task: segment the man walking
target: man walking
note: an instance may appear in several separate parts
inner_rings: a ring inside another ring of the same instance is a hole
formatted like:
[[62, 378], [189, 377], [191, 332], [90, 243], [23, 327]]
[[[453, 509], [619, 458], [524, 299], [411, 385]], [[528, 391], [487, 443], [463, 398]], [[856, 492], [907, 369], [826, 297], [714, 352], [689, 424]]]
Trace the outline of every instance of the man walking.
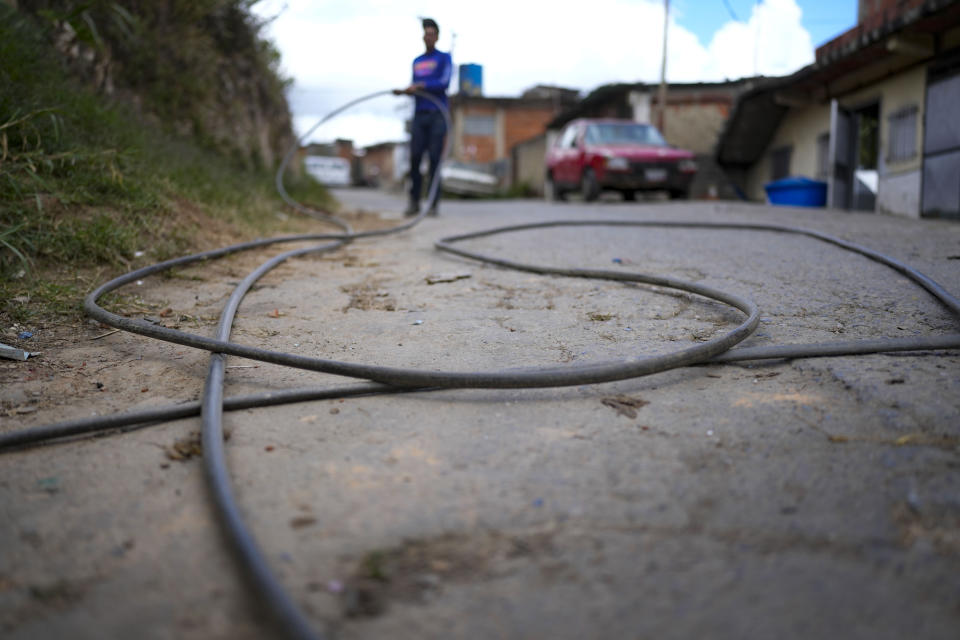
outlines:
[[[413, 60], [412, 84], [404, 89], [396, 89], [393, 93], [411, 95], [418, 91], [429, 93], [436, 101], [415, 94], [415, 110], [412, 126], [410, 148], [410, 164], [411, 186], [409, 203], [404, 215], [413, 216], [419, 214], [419, 203], [422, 192], [422, 178], [420, 167], [424, 151], [429, 157], [429, 184], [432, 184], [439, 165], [446, 133], [446, 120], [437, 102], [448, 108], [447, 89], [451, 78], [452, 64], [451, 56], [435, 48], [439, 33], [438, 25], [432, 18], [422, 19], [423, 37], [426, 51]], [[438, 188], [434, 199], [428, 203], [428, 215], [437, 215]]]

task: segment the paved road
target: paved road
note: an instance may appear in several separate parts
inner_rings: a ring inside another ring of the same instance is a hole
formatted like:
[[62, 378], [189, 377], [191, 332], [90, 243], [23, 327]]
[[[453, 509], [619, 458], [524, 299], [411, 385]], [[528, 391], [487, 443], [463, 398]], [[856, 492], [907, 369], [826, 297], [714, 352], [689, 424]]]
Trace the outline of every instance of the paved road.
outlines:
[[[241, 505], [279, 574], [318, 626], [341, 638], [956, 638], [960, 620], [960, 355], [957, 351], [691, 367], [624, 382], [534, 391], [456, 390], [320, 402], [230, 414], [228, 451]], [[858, 214], [713, 203], [568, 203], [444, 201], [441, 215], [400, 236], [355, 243], [335, 256], [287, 264], [245, 301], [234, 339], [310, 355], [388, 365], [469, 371], [589, 363], [675, 350], [728, 331], [742, 316], [721, 305], [664, 289], [537, 276], [484, 266], [438, 253], [431, 245], [440, 236], [506, 224], [562, 218], [764, 222], [806, 226], [853, 240], [906, 261], [960, 294], [960, 225]], [[197, 428], [190, 420], [114, 437], [0, 456], [0, 507], [9, 525], [0, 529], [0, 614], [6, 637], [147, 638], [257, 638], [273, 632], [240, 581], [209, 511], [197, 460], [162, 466], [158, 445]], [[884, 267], [814, 240], [782, 233], [597, 227], [534, 231], [470, 241], [476, 249], [538, 263], [640, 271], [698, 282], [754, 298], [762, 310], [761, 328], [744, 344], [763, 345], [957, 332], [958, 323], [921, 290]], [[231, 393], [341, 381], [332, 376], [264, 367], [231, 372]], [[374, 191], [346, 190], [337, 194], [347, 205], [399, 217], [403, 199]], [[37, 490], [38, 466], [70, 473], [70, 491]], [[283, 317], [264, 320], [278, 306]]]

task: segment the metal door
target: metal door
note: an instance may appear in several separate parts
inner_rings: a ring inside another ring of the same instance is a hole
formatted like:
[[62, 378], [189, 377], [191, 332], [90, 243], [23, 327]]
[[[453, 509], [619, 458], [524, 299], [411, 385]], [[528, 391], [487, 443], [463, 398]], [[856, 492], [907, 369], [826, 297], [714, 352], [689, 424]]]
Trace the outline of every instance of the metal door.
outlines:
[[831, 103], [829, 150], [828, 159], [828, 196], [827, 202], [830, 207], [844, 209], [849, 208], [852, 194], [852, 176], [855, 159], [854, 154], [852, 117], [849, 111], [844, 109], [835, 98]]
[[927, 91], [924, 134], [922, 208], [922, 215], [926, 217], [937, 217], [960, 218], [960, 120], [958, 106], [960, 102], [960, 72], [953, 71], [952, 75], [929, 79]]

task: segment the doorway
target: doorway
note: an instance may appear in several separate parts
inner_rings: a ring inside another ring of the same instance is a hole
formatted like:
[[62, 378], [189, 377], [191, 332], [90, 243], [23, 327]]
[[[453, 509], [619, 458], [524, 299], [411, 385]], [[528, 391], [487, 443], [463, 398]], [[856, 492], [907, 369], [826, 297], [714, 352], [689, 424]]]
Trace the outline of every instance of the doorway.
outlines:
[[875, 211], [879, 177], [878, 173], [880, 108], [879, 102], [854, 110], [854, 128], [856, 136], [855, 148], [857, 156], [855, 161], [852, 209], [862, 211]]
[[841, 106], [837, 100], [833, 100], [831, 106], [831, 125], [829, 145], [828, 204], [835, 208], [874, 211], [879, 180], [879, 126], [880, 102], [875, 102], [852, 109]]

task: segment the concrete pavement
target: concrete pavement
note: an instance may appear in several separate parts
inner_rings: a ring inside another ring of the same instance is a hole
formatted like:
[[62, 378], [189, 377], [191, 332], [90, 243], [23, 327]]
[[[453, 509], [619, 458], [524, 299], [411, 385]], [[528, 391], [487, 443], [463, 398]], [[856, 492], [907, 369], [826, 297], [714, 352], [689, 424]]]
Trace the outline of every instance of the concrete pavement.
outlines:
[[[240, 504], [279, 575], [319, 628], [338, 638], [812, 638], [955, 638], [960, 620], [960, 356], [955, 351], [693, 367], [613, 384], [521, 391], [466, 390], [365, 397], [237, 412], [227, 416], [227, 449]], [[431, 245], [441, 236], [507, 224], [561, 218], [758, 221], [814, 228], [889, 253], [960, 293], [960, 224], [860, 214], [718, 203], [568, 203], [445, 200], [440, 215], [399, 236], [358, 242], [334, 255], [286, 263], [245, 300], [234, 335], [237, 341], [332, 359], [464, 371], [591, 362], [673, 350], [730, 329], [742, 316], [721, 305], [666, 290], [512, 272], [440, 254]], [[245, 587], [210, 512], [197, 458], [171, 459], [169, 447], [197, 430], [197, 420], [182, 420], [132, 433], [0, 454], [0, 627], [8, 638], [270, 638], [275, 631]], [[766, 232], [594, 228], [542, 230], [471, 241], [478, 250], [544, 264], [624, 269], [678, 277], [753, 297], [763, 310], [761, 327], [745, 346], [957, 332], [959, 323], [921, 290], [884, 267], [809, 238]], [[232, 360], [227, 393], [343, 382], [335, 377]], [[370, 190], [344, 190], [337, 194], [346, 205], [398, 218], [403, 199]], [[182, 279], [156, 285], [143, 295], [177, 306], [219, 296]], [[154, 349], [137, 336], [115, 336], [97, 345], [109, 358]], [[1, 423], [4, 430], [61, 419], [72, 410], [64, 407]], [[186, 381], [180, 400], [197, 394], [203, 368], [192, 363], [180, 372]], [[107, 399], [93, 397], [75, 411], [106, 410]]]

